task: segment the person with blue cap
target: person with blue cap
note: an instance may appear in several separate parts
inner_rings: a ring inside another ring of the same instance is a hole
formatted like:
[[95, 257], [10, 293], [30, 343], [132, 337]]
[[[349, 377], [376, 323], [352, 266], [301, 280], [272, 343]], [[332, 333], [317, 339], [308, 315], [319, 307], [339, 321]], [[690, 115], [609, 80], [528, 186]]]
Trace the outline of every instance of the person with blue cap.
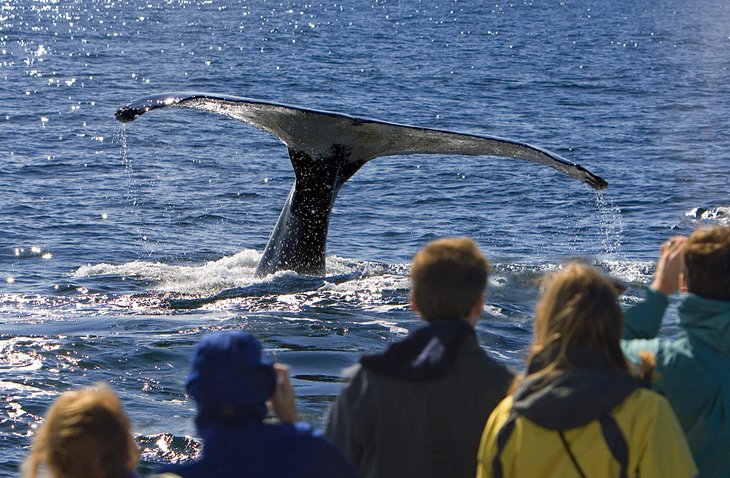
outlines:
[[[206, 334], [199, 342], [194, 353], [191, 371], [187, 378], [186, 391], [197, 403], [196, 427], [203, 444], [201, 456], [194, 462], [166, 465], [157, 470], [158, 473], [171, 473], [184, 478], [223, 476], [230, 478], [242, 477], [282, 477], [286, 476], [348, 478], [357, 476], [351, 464], [322, 436], [308, 424], [298, 421], [294, 391], [285, 365], [275, 363], [263, 353], [260, 342], [251, 334], [240, 331], [225, 331]], [[267, 401], [281, 423], [266, 423]]]

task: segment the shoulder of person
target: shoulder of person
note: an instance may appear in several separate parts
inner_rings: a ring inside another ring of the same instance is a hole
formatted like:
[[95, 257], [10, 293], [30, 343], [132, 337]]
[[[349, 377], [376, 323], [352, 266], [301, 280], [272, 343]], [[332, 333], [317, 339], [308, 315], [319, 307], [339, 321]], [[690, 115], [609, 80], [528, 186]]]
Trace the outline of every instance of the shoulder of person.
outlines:
[[658, 415], [664, 414], [671, 410], [671, 406], [667, 398], [654, 390], [641, 387], [627, 397], [625, 401], [615, 409], [620, 414], [622, 410], [638, 417], [643, 421], [645, 420], [652, 421], [656, 419]]
[[503, 361], [497, 358], [493, 352], [492, 354], [474, 340], [473, 345], [467, 342], [462, 350], [464, 353], [461, 358], [464, 360], [478, 364], [479, 368], [484, 370], [491, 375], [499, 374], [506, 378], [507, 377], [511, 378], [515, 376], [517, 372], [509, 366]]
[[342, 378], [346, 381], [352, 381], [355, 377], [362, 369], [362, 365], [358, 362], [354, 364], [347, 367], [342, 370]]

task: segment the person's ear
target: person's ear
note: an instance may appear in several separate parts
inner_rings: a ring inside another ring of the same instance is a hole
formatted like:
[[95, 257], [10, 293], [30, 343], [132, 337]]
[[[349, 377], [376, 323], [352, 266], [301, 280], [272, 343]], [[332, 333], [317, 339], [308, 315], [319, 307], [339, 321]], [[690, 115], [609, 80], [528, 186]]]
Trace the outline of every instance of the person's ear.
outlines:
[[486, 294], [484, 291], [475, 302], [470, 309], [466, 318], [466, 320], [473, 326], [471, 327], [476, 327], [477, 322], [480, 320], [483, 310]]
[[410, 306], [413, 312], [419, 312], [419, 310], [413, 294], [410, 294], [409, 297]]
[[486, 292], [482, 292], [476, 302], [473, 304], [471, 312], [473, 314], [478, 314], [480, 317], [483, 310], [486, 297]]

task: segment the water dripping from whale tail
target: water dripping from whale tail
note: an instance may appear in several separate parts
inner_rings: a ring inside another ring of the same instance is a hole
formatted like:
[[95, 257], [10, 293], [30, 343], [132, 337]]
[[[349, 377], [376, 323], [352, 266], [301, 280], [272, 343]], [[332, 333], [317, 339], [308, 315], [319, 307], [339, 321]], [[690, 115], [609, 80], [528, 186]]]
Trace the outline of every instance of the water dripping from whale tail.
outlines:
[[620, 255], [624, 231], [624, 228], [620, 209], [611, 198], [606, 195], [601, 191], [595, 191], [595, 200], [598, 211], [599, 222], [603, 229], [603, 235], [601, 243], [603, 252], [607, 257], [607, 259], [617, 261], [625, 258]]

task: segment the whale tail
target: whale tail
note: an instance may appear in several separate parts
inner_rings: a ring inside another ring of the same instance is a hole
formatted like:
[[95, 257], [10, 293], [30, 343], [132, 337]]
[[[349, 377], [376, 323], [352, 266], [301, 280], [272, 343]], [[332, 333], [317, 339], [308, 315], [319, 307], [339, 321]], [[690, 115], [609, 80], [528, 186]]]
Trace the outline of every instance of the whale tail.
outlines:
[[117, 110], [116, 117], [120, 122], [129, 122], [151, 110], [166, 107], [185, 107], [221, 114], [253, 125], [276, 136], [287, 145], [295, 176], [295, 181], [258, 265], [256, 274], [265, 275], [280, 270], [292, 270], [301, 274], [322, 275], [325, 271], [326, 243], [330, 214], [340, 187], [368, 161], [381, 156], [420, 154], [483, 155], [520, 159], [549, 166], [596, 189], [607, 188], [607, 182], [584, 168], [544, 149], [513, 140], [404, 125], [244, 98], [194, 93], [169, 93], [140, 98]]

